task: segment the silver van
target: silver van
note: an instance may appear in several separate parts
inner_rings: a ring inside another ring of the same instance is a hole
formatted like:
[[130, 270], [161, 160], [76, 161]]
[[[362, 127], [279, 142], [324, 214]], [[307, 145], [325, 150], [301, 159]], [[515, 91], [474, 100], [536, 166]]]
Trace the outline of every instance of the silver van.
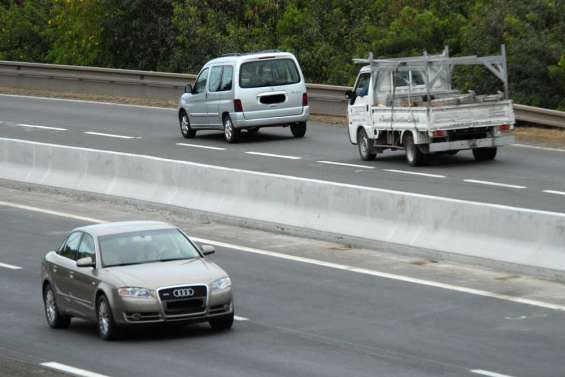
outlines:
[[230, 54], [210, 61], [201, 69], [193, 86], [187, 85], [179, 101], [178, 114], [181, 133], [186, 138], [193, 138], [198, 130], [223, 130], [225, 138], [228, 143], [236, 142], [244, 129], [248, 133], [257, 133], [261, 127], [289, 126], [295, 138], [305, 136], [309, 111], [308, 98], [304, 78], [297, 60], [292, 53], [273, 51], [264, 51], [259, 53], [245, 54]]

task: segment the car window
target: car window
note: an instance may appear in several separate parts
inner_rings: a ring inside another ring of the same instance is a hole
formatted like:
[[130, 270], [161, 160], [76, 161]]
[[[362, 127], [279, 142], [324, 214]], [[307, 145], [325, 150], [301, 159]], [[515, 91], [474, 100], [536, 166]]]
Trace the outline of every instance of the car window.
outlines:
[[300, 76], [297, 67], [293, 60], [289, 59], [272, 59], [270, 60], [263, 60], [244, 63], [241, 65], [239, 79], [240, 87], [245, 88], [252, 88], [283, 85], [286, 85], [300, 82]]
[[355, 88], [355, 95], [361, 97], [366, 96], [368, 93], [370, 82], [370, 73], [364, 73], [362, 74], [361, 74], [357, 82], [357, 84]]
[[126, 233], [99, 237], [99, 243], [101, 260], [104, 267], [108, 267], [122, 265], [147, 263], [189, 259], [201, 257], [199, 253], [192, 243], [177, 229], [163, 229], [156, 230]]
[[192, 92], [193, 94], [197, 94], [205, 92], [206, 85], [208, 77], [209, 71], [208, 67], [201, 72], [196, 81]]
[[82, 236], [82, 232], [75, 232], [70, 234], [67, 239], [64, 245], [58, 253], [62, 256], [68, 258], [72, 260], [76, 260], [78, 249], [79, 244]]
[[233, 67], [231, 66], [224, 66], [222, 75], [221, 86], [220, 90], [223, 91], [228, 91], [232, 89], [233, 71]]
[[220, 90], [222, 77], [222, 66], [212, 67], [210, 74], [209, 80], [209, 92], [216, 92]]
[[78, 253], [77, 260], [83, 258], [87, 257], [91, 257], [94, 261], [95, 259], [95, 246], [93, 237], [90, 235], [85, 233], [78, 249]]

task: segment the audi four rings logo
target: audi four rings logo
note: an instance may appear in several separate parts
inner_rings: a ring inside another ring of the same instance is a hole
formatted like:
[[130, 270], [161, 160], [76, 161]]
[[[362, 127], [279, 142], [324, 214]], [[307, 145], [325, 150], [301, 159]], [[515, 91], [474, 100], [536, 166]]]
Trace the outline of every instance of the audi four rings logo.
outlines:
[[177, 298], [184, 297], [189, 297], [193, 296], [195, 292], [194, 289], [190, 288], [183, 288], [181, 289], [175, 289], [173, 292], [173, 296]]

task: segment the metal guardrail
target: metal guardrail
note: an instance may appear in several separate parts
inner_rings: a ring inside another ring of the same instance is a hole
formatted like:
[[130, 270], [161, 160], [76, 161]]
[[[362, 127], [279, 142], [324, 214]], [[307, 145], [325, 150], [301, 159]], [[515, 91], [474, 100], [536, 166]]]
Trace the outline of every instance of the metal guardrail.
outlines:
[[[141, 97], [146, 97], [176, 101], [186, 84], [194, 81], [197, 75], [146, 71], [117, 69], [62, 65], [5, 61], [0, 61], [0, 86], [7, 86], [36, 89], [72, 92], [85, 92], [102, 95]], [[329, 85], [307, 84], [312, 114], [343, 117], [346, 113], [347, 103], [344, 94], [351, 87]], [[517, 120], [533, 124], [552, 127], [565, 128], [565, 112], [515, 104], [514, 107]]]

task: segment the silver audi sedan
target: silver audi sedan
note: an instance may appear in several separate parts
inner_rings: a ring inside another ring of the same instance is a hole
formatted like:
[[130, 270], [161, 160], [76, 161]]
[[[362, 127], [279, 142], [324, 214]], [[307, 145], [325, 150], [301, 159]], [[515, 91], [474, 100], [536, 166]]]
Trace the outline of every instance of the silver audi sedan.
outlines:
[[214, 330], [226, 330], [232, 327], [234, 315], [231, 281], [226, 272], [204, 256], [214, 253], [214, 247], [206, 245], [199, 247], [180, 228], [161, 222], [133, 221], [93, 225], [77, 228], [68, 235], [57, 250], [48, 252], [42, 262], [42, 291], [47, 322], [51, 328], [67, 328], [73, 316], [97, 322], [98, 335], [105, 340], [116, 338], [123, 327], [150, 324], [208, 322]]

